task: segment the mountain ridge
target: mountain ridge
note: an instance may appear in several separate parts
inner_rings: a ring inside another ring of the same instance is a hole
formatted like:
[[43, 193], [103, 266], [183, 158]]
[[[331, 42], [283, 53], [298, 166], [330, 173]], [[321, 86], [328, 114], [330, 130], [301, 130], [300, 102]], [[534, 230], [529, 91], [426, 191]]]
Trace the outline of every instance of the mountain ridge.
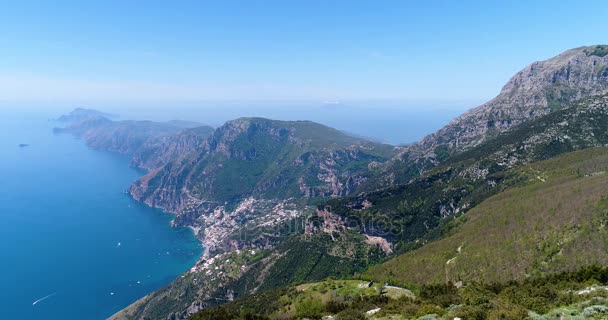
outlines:
[[408, 182], [412, 178], [437, 165], [450, 156], [467, 150], [515, 126], [538, 118], [560, 109], [569, 104], [586, 97], [607, 92], [608, 88], [608, 56], [602, 53], [608, 49], [608, 45], [595, 45], [570, 49], [550, 59], [534, 62], [518, 72], [505, 84], [498, 95], [491, 100], [462, 114], [441, 129], [425, 137], [420, 141], [408, 146], [397, 156], [385, 165], [384, 172], [377, 183], [367, 188]]
[[[355, 174], [366, 170], [369, 163], [387, 160], [394, 153], [395, 147], [355, 138], [335, 129], [309, 121], [281, 121], [262, 118], [240, 118], [225, 123], [203, 142], [198, 153], [168, 164], [150, 173], [132, 185], [130, 193], [136, 199], [172, 212], [183, 210], [194, 200], [199, 205], [206, 202], [221, 204], [225, 202], [237, 202], [250, 196], [267, 199], [298, 197], [307, 198], [337, 196], [352, 192], [364, 177]], [[340, 162], [346, 169], [338, 172]]]

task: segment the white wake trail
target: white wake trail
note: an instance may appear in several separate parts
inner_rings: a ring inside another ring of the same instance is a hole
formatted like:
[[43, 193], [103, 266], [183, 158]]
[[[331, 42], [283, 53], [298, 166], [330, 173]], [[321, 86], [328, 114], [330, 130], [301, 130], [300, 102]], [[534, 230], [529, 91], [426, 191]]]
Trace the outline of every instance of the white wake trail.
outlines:
[[32, 306], [34, 306], [40, 302], [41, 302], [57, 294], [57, 292], [50, 294], [42, 298], [37, 300], [32, 303]]

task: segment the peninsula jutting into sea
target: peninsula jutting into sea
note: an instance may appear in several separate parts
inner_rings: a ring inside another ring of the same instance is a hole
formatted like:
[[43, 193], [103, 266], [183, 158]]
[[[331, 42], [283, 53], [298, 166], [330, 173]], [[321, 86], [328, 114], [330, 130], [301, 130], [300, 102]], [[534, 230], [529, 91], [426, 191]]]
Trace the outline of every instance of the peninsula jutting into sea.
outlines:
[[0, 50], [0, 278], [0, 319], [95, 320], [487, 320], [608, 319], [608, 45], [606, 41], [608, 1], [575, 2], [541, 0], [503, 3], [483, 1], [180, 1], [176, 2], [84, 1], [25, 2], [5, 2], [0, 11]]

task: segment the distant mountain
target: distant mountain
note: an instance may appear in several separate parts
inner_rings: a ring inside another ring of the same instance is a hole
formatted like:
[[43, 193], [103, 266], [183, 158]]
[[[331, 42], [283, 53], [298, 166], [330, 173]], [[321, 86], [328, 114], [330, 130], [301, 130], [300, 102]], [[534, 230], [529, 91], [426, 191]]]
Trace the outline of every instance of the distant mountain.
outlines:
[[608, 88], [608, 45], [597, 45], [572, 49], [550, 59], [533, 63], [514, 75], [502, 89], [498, 96], [486, 103], [463, 114], [438, 131], [426, 137], [419, 142], [409, 146], [389, 163], [380, 178], [382, 182], [374, 186], [388, 185], [407, 182], [422, 172], [437, 165], [450, 156], [472, 148], [495, 136], [520, 124], [528, 122], [558, 110], [574, 102], [590, 96], [607, 92]]
[[119, 153], [133, 156], [132, 165], [149, 170], [153, 169], [167, 161], [174, 159], [177, 153], [184, 152], [189, 147], [193, 148], [212, 133], [214, 128], [193, 122], [176, 120], [165, 122], [141, 121], [128, 120], [120, 121], [113, 121], [105, 117], [93, 116], [73, 122], [64, 128], [54, 128], [55, 133], [70, 133], [85, 140], [88, 146], [94, 149]]
[[259, 118], [243, 118], [228, 122], [216, 130], [200, 147], [196, 152], [184, 154], [160, 168], [151, 172], [132, 185], [130, 192], [134, 198], [153, 206], [162, 208], [172, 212], [179, 212], [188, 208], [205, 206], [234, 205], [248, 197], [259, 199], [306, 199], [342, 196], [352, 193], [364, 180], [364, 174], [373, 163], [386, 161], [397, 152], [394, 147], [349, 136], [337, 130], [310, 121], [278, 121]]
[[61, 116], [56, 121], [67, 122], [75, 122], [87, 119], [93, 117], [99, 117], [114, 118], [117, 116], [111, 114], [92, 109], [76, 108], [69, 113]]

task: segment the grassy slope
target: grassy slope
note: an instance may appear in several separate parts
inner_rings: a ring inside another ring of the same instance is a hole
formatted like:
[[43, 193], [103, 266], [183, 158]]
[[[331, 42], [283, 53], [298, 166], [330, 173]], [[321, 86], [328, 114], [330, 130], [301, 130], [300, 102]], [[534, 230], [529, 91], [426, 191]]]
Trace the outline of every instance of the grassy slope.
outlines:
[[[452, 320], [456, 318], [465, 319], [517, 320], [524, 319], [544, 320], [555, 319], [605, 319], [608, 314], [608, 291], [604, 285], [608, 282], [608, 269], [604, 267], [590, 266], [571, 273], [564, 273], [517, 282], [485, 284], [476, 283], [460, 288], [448, 285], [426, 285], [417, 289], [415, 294], [405, 288], [389, 287], [373, 282], [370, 287], [366, 281], [352, 280], [330, 280], [257, 293], [218, 307], [207, 309], [190, 318], [196, 320], [227, 319], [324, 319], [328, 316], [336, 320], [351, 319], [439, 319]], [[373, 315], [368, 314], [369, 310], [376, 310]]]
[[[383, 291], [383, 285], [376, 283], [369, 286], [369, 281], [355, 280], [328, 280], [320, 282], [303, 284], [277, 290], [267, 291], [240, 299], [226, 306], [227, 313], [254, 314], [263, 314], [271, 318], [282, 319], [309, 317], [315, 318], [321, 314], [332, 314], [327, 312], [328, 306], [335, 311], [345, 307], [347, 303], [362, 298], [370, 298], [381, 295]], [[414, 297], [410, 290], [395, 288], [390, 292], [395, 298]], [[191, 319], [206, 319], [206, 313], [204, 312]], [[209, 312], [218, 313], [219, 308]]]
[[567, 154], [557, 158], [525, 166], [518, 169], [521, 173], [535, 177], [536, 182], [503, 192], [485, 201], [462, 217], [466, 222], [452, 235], [400, 256], [381, 265], [372, 268], [368, 273], [376, 280], [403, 283], [426, 283], [430, 282], [467, 280], [504, 281], [514, 279], [521, 279], [534, 274], [570, 270], [593, 263], [608, 264], [608, 234], [604, 225], [608, 191], [608, 175], [604, 174], [608, 167], [608, 148], [594, 148]]
[[[546, 159], [577, 150], [608, 145], [608, 95], [589, 98], [541, 118], [519, 126], [470, 150], [451, 157], [438, 166], [428, 171], [420, 177], [408, 183], [354, 196], [329, 200], [327, 203], [335, 213], [345, 217], [355, 217], [366, 222], [368, 226], [364, 231], [386, 237], [393, 242], [398, 243], [396, 250], [402, 252], [420, 245], [430, 239], [436, 239], [443, 236], [441, 227], [445, 227], [447, 222], [490, 197], [508, 188], [518, 185], [528, 179], [519, 172], [510, 169], [524, 164]], [[371, 208], [363, 209], [363, 201], [371, 203]], [[391, 221], [390, 225], [375, 221]], [[369, 226], [374, 226], [375, 230], [371, 230]]]

